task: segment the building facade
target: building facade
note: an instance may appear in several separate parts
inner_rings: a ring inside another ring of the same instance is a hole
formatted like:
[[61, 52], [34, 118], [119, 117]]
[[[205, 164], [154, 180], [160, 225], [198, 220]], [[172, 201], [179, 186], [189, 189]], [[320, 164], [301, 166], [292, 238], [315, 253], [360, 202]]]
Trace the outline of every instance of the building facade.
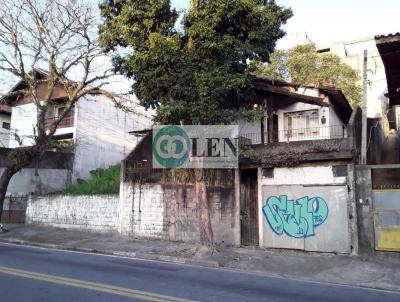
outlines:
[[[330, 88], [311, 88], [299, 87], [283, 82], [256, 80], [254, 84], [256, 91], [254, 106], [260, 113], [261, 118], [256, 122], [238, 121], [241, 150], [239, 161], [239, 169], [210, 172], [214, 181], [208, 180], [208, 190], [210, 214], [215, 236], [215, 242], [225, 244], [295, 249], [309, 251], [344, 253], [357, 253], [357, 232], [354, 181], [354, 164], [358, 160], [360, 140], [357, 135], [360, 131], [360, 110], [353, 111], [341, 91]], [[194, 242], [198, 242], [198, 210], [195, 200], [192, 171], [174, 171], [152, 168], [152, 132], [133, 132], [145, 138], [123, 162], [122, 169], [123, 173], [120, 194], [120, 218], [119, 231], [127, 235]]]
[[[73, 108], [59, 124], [54, 135], [54, 139], [65, 142], [66, 148], [74, 154], [72, 173], [72, 181], [74, 182], [78, 179], [87, 179], [91, 176], [90, 172], [96, 169], [105, 169], [117, 164], [135, 147], [137, 141], [127, 134], [133, 130], [148, 128], [151, 122], [152, 115], [137, 104], [133, 104], [130, 112], [117, 107], [109, 97], [98, 95], [88, 95], [79, 99]], [[37, 108], [30, 98], [23, 95], [9, 99], [11, 107], [10, 135], [9, 148], [15, 148], [21, 146], [31, 146], [34, 142], [37, 120]], [[53, 122], [66, 109], [66, 92], [61, 86], [54, 89], [53, 96], [46, 115], [45, 128], [49, 129]], [[43, 79], [36, 90], [39, 97], [44, 96], [47, 91], [47, 83]], [[21, 81], [12, 90], [17, 91], [25, 84]], [[46, 74], [41, 72], [38, 75], [45, 79]]]
[[[269, 248], [285, 248], [309, 251], [345, 253], [357, 253], [354, 187], [354, 164], [358, 157], [356, 132], [357, 122], [360, 117], [360, 110], [353, 111], [346, 99], [340, 91], [332, 88], [303, 88], [281, 82], [259, 81], [254, 84], [258, 92], [257, 108], [262, 111], [264, 118], [257, 124], [241, 126], [240, 137], [247, 147], [240, 159], [240, 171], [241, 245], [256, 245]], [[258, 133], [246, 133], [247, 128], [260, 129]]]
[[339, 56], [342, 61], [358, 71], [360, 76], [360, 85], [362, 85], [363, 73], [364, 50], [367, 50], [367, 78], [368, 82], [367, 95], [367, 118], [373, 118], [386, 117], [388, 106], [388, 99], [385, 95], [387, 92], [387, 87], [385, 70], [383, 62], [376, 45], [374, 37], [365, 38], [349, 41], [337, 42], [325, 45], [318, 45], [316, 50], [320, 53], [331, 53]]
[[11, 117], [11, 108], [5, 105], [0, 105], [0, 146], [1, 148], [5, 148], [9, 146], [10, 129]]

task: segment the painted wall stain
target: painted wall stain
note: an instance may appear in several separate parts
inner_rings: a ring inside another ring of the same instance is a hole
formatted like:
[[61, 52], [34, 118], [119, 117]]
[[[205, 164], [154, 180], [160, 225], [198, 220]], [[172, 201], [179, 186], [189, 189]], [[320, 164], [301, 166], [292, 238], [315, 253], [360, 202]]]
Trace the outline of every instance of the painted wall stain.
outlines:
[[306, 196], [296, 200], [289, 200], [285, 194], [280, 196], [271, 196], [267, 198], [265, 206], [263, 208], [264, 215], [270, 227], [274, 233], [280, 236], [284, 233], [288, 236], [295, 238], [303, 238], [315, 236], [315, 228], [319, 226], [325, 222], [328, 216], [328, 206], [324, 199], [320, 197], [310, 197]]
[[378, 232], [378, 241], [377, 250], [379, 250], [400, 251], [400, 226], [395, 226], [395, 227], [388, 229], [379, 229]]

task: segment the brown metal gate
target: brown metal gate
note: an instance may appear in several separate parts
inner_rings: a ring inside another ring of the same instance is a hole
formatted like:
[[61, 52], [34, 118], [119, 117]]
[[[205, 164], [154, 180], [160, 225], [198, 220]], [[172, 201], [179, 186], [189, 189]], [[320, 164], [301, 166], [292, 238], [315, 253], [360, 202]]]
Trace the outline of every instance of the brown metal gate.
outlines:
[[240, 201], [241, 205], [241, 245], [258, 245], [259, 241], [258, 218], [258, 204], [257, 199], [258, 195], [257, 184], [257, 169], [245, 169], [241, 171]]

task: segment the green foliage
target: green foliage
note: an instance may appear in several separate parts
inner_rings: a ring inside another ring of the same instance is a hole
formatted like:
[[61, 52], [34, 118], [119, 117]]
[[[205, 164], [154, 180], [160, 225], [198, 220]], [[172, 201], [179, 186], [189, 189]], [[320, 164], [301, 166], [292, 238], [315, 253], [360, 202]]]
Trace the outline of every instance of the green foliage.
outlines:
[[179, 14], [172, 9], [168, 0], [106, 0], [100, 6], [104, 23], [99, 28], [102, 46], [113, 55], [113, 62], [116, 70], [135, 80], [132, 89], [145, 107], [157, 108], [157, 121], [161, 123], [183, 124], [222, 124], [229, 123], [238, 116], [238, 112], [250, 109], [250, 101], [252, 93], [249, 68], [250, 62], [254, 60], [267, 61], [275, 46], [275, 42], [285, 34], [280, 28], [292, 14], [290, 10], [278, 6], [274, 0], [263, 6], [264, 0], [232, 0], [192, 1], [192, 8], [184, 14], [181, 28], [174, 27]]
[[287, 51], [276, 51], [271, 56], [271, 62], [266, 67], [260, 63], [252, 65], [252, 73], [257, 76], [270, 79], [289, 81], [299, 85], [322, 86], [330, 86], [340, 88], [352, 106], [354, 107], [360, 104], [362, 96], [362, 88], [358, 83], [360, 79], [359, 72], [346, 64], [341, 62], [339, 57], [333, 54], [317, 53], [315, 45], [310, 44], [297, 46]]
[[87, 181], [79, 180], [78, 179], [78, 183], [72, 185], [65, 189], [65, 193], [71, 195], [85, 195], [108, 194], [119, 194], [120, 178], [120, 165], [116, 165], [106, 170], [99, 169], [94, 172], [91, 179]]

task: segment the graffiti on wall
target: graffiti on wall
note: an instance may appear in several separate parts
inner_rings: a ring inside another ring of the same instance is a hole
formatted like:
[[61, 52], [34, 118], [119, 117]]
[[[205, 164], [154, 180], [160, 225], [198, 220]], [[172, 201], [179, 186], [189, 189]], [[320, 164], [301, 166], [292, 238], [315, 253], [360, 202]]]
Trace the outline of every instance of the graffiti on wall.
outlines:
[[325, 222], [328, 216], [328, 206], [324, 199], [320, 197], [310, 197], [306, 196], [296, 200], [289, 200], [285, 194], [280, 196], [271, 196], [267, 198], [265, 206], [263, 208], [263, 212], [266, 219], [273, 232], [279, 236], [284, 233], [289, 236], [295, 238], [307, 238], [305, 237], [315, 236], [315, 228], [319, 226]]

